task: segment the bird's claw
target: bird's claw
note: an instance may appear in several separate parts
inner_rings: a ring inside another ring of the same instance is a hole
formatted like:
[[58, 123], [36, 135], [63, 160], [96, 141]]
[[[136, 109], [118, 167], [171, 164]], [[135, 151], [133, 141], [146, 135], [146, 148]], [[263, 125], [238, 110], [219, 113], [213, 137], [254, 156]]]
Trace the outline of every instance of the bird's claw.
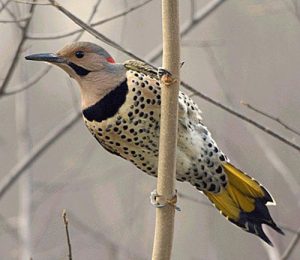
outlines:
[[[162, 208], [169, 204], [169, 205], [174, 206], [177, 211], [181, 211], [181, 209], [176, 205], [177, 199], [177, 190], [174, 192], [176, 192], [173, 198], [169, 200], [164, 198], [163, 196], [158, 194], [156, 189], [152, 191], [150, 195], [150, 201], [153, 206], [157, 208]], [[161, 202], [159, 202], [158, 203], [157, 198], [161, 198]]]
[[164, 204], [160, 204], [157, 200], [158, 197], [162, 197], [159, 195], [158, 194], [156, 189], [152, 191], [150, 195], [150, 201], [153, 206], [157, 208], [161, 208], [165, 206]]
[[158, 73], [158, 77], [161, 82], [163, 82], [164, 85], [169, 86], [175, 82], [176, 82], [176, 78], [175, 80], [172, 75], [168, 70], [164, 69], [161, 67], [159, 67], [158, 70], [157, 75]]

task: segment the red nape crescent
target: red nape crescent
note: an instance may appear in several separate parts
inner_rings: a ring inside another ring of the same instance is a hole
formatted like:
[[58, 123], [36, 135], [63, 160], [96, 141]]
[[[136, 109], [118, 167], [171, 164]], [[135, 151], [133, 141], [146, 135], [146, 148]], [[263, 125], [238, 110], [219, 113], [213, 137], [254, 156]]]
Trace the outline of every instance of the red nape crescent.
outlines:
[[111, 57], [109, 57], [105, 60], [107, 60], [107, 62], [111, 63], [115, 63], [115, 60]]

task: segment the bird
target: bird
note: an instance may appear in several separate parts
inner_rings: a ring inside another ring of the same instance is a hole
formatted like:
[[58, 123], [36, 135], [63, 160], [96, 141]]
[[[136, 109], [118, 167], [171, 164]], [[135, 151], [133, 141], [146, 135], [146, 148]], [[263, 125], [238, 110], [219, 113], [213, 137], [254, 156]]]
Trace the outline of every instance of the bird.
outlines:
[[[73, 42], [68, 44], [56, 53], [46, 53], [34, 54], [24, 57], [28, 60], [43, 61], [55, 65], [62, 69], [72, 78], [76, 80], [80, 88], [82, 116], [85, 124], [90, 132], [105, 150], [130, 162], [142, 171], [157, 178], [159, 146], [161, 95], [161, 83], [157, 75], [158, 70], [153, 66], [137, 60], [130, 60], [123, 63], [116, 63], [113, 57], [103, 48], [91, 42]], [[217, 145], [208, 129], [204, 124], [201, 112], [197, 105], [188, 95], [179, 90], [178, 101], [178, 130], [176, 156], [176, 180], [180, 182], [188, 182], [198, 190], [204, 194], [227, 220], [246, 231], [257, 236], [270, 245], [274, 245], [262, 229], [263, 223], [281, 234], [285, 233], [275, 224], [266, 205], [276, 204], [272, 196], [262, 184], [233, 165], [228, 158]]]

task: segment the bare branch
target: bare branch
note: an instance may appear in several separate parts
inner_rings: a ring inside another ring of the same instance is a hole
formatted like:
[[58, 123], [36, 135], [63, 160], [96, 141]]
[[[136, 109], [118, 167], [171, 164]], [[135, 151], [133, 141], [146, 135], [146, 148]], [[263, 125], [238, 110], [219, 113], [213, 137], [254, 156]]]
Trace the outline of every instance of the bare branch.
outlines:
[[49, 0], [50, 3], [60, 11], [70, 18], [72, 21], [81, 27], [86, 31], [98, 39], [120, 51], [134, 58], [135, 59], [145, 62], [140, 58], [131, 52], [127, 50], [109, 38], [103, 34], [100, 33], [77, 17], [70, 12], [56, 1], [54, 0]]
[[[10, 15], [13, 20], [14, 21], [18, 20], [16, 16], [10, 9], [7, 5], [3, 5], [4, 7], [0, 12], [4, 9], [6, 10], [9, 15]], [[18, 28], [22, 30], [23, 28], [23, 24], [22, 26], [21, 22], [17, 21], [17, 24]], [[8, 3], [12, 2], [10, 1], [12, 0], [8, 1]]]
[[[181, 29], [180, 34], [181, 38], [185, 37], [193, 28], [206, 18], [214, 11], [223, 3], [227, 0], [212, 0], [206, 5], [197, 12], [193, 17], [194, 18], [188, 21], [188, 22], [181, 26]], [[149, 53], [144, 59], [152, 63], [156, 61], [157, 59], [161, 57], [162, 53], [162, 44], [160, 44]]]
[[0, 2], [2, 6], [1, 5], [0, 12], [2, 12], [11, 1], [12, 0], [7, 0], [4, 4], [2, 1]]
[[29, 19], [30, 19], [31, 16], [28, 16], [27, 14], [27, 16], [13, 20], [0, 20], [0, 23], [17, 23], [25, 21]]
[[256, 108], [250, 104], [243, 101], [240, 102], [240, 103], [250, 109], [268, 118], [277, 122], [285, 128], [294, 133], [295, 134], [300, 136], [300, 132], [294, 129], [285, 123], [279, 118], [265, 112]]
[[200, 97], [205, 100], [224, 110], [250, 124], [258, 128], [264, 132], [279, 140], [284, 143], [300, 152], [300, 146], [290, 141], [284, 137], [270, 129], [252, 119], [248, 117], [243, 115], [229, 107], [211, 98], [197, 90], [188, 84], [184, 82], [181, 82], [182, 86], [183, 86], [188, 90], [192, 91], [194, 95]]
[[120, 250], [122, 254], [127, 256], [126, 260], [127, 259], [145, 260], [146, 258], [139, 255], [135, 253], [129, 252], [129, 248], [120, 246], [120, 245], [110, 240], [107, 236], [107, 235], [90, 227], [86, 224], [76, 217], [76, 215], [69, 212], [68, 215], [72, 217], [72, 221], [70, 225], [78, 229], [84, 234], [92, 237], [97, 241], [104, 244], [108, 248], [113, 252], [115, 252], [118, 250]]
[[34, 1], [22, 0], [13, 0], [14, 2], [23, 4], [38, 5], [51, 5], [51, 4], [44, 2], [40, 2], [36, 1], [32, 0]]
[[28, 81], [21, 84], [13, 88], [16, 88], [10, 91], [5, 91], [3, 94], [3, 96], [8, 96], [12, 95], [17, 94], [26, 90], [35, 84], [42, 78], [50, 71], [51, 67], [49, 64], [46, 68], [43, 69], [35, 75], [28, 80]]
[[36, 161], [39, 157], [65, 133], [73, 126], [78, 122], [81, 117], [81, 113], [73, 113], [56, 126], [51, 132], [47, 134], [45, 138], [32, 149], [29, 154], [25, 157], [1, 180], [0, 185], [0, 200], [3, 196], [21, 175], [28, 167], [32, 165], [32, 163]]
[[289, 259], [289, 258], [293, 251], [296, 246], [300, 240], [300, 228], [299, 228], [296, 235], [294, 237], [283, 254], [281, 258], [282, 260], [286, 260]]
[[[179, 5], [178, 0], [168, 1], [170, 0], [162, 0], [162, 24], [163, 46], [163, 68], [167, 70], [170, 75], [166, 74], [162, 76], [160, 80], [161, 84], [161, 114], [160, 118], [159, 149], [157, 179], [158, 202], [160, 197], [170, 201], [175, 196], [175, 204], [177, 199], [175, 191], [176, 171], [176, 153], [177, 139], [178, 117], [178, 98], [180, 82], [180, 49], [179, 14]], [[175, 209], [174, 205], [170, 205], [166, 204], [165, 207], [157, 208], [156, 213], [155, 233], [154, 238], [152, 256], [152, 260], [171, 259], [171, 255], [173, 243], [174, 229]]]
[[68, 259], [71, 260], [72, 260], [72, 248], [70, 238], [69, 230], [68, 228], [69, 220], [68, 220], [66, 211], [64, 208], [62, 215], [65, 227], [66, 235], [67, 239], [68, 251]]
[[[84, 31], [84, 29], [80, 28], [82, 29], [77, 29], [72, 31], [61, 33], [57, 33], [49, 35], [44, 35], [29, 33], [27, 34], [27, 38], [33, 40], [50, 40], [63, 38], [79, 33]], [[90, 26], [93, 27], [101, 25], [116, 19], [124, 16], [144, 6], [154, 0], [147, 0], [147, 1], [132, 7], [124, 11], [105, 19], [93, 23], [92, 22]]]
[[144, 2], [142, 2], [142, 3], [132, 7], [124, 11], [110, 17], [97, 22], [92, 24], [92, 26], [97, 26], [108, 22], [124, 16], [125, 16], [130, 13], [146, 5], [152, 1], [154, 0], [148, 0]]
[[0, 98], [4, 93], [6, 88], [15, 70], [18, 60], [19, 55], [26, 40], [26, 35], [29, 28], [30, 21], [31, 21], [35, 6], [33, 5], [31, 5], [29, 12], [30, 18], [26, 21], [25, 25], [22, 30], [22, 34], [21, 39], [19, 43], [16, 51], [11, 64], [5, 77], [0, 88]]
[[[87, 22], [86, 22], [89, 26], [94, 17], [97, 12], [99, 6], [102, 0], [97, 0], [97, 1], [93, 8], [90, 16]], [[74, 41], [78, 41], [82, 36], [84, 34], [84, 30], [82, 31], [78, 34], [74, 40]]]

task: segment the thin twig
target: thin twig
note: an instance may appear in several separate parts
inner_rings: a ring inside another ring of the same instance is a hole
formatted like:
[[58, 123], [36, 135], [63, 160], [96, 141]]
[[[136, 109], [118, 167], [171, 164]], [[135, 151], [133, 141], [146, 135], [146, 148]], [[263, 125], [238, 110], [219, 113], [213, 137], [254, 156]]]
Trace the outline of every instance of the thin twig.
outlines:
[[27, 16], [13, 20], [0, 20], [0, 23], [17, 23], [25, 21], [29, 19], [30, 19], [31, 16]]
[[293, 251], [296, 246], [300, 240], [300, 228], [299, 228], [296, 235], [294, 237], [286, 249], [281, 258], [282, 260], [286, 260], [289, 259], [289, 258]]
[[0, 12], [2, 12], [11, 1], [12, 0], [7, 0], [4, 4], [1, 0], [1, 5], [2, 5], [0, 9]]
[[[191, 19], [187, 22], [181, 26], [181, 29], [180, 34], [181, 38], [185, 37], [190, 31], [194, 29], [196, 25], [197, 25], [210, 15], [213, 12], [217, 10], [217, 8], [221, 6], [226, 0], [212, 0], [197, 12], [193, 17], [193, 19]], [[162, 44], [160, 44], [149, 53], [144, 59], [152, 63], [154, 62], [161, 57], [162, 53]]]
[[284, 137], [272, 130], [259, 123], [248, 117], [243, 115], [229, 107], [211, 98], [197, 90], [188, 84], [184, 82], [181, 82], [182, 86], [184, 86], [184, 88], [193, 92], [193, 95], [197, 96], [207, 101], [237, 117], [256, 127], [275, 138], [300, 152], [300, 146], [290, 141]]
[[27, 168], [31, 166], [33, 162], [34, 162], [52, 145], [77, 122], [81, 119], [81, 113], [77, 113], [69, 116], [65, 119], [59, 124], [48, 134], [46, 136], [42, 141], [35, 146], [33, 148], [27, 156], [26, 156], [18, 163], [13, 168], [0, 182], [0, 200], [3, 196], [21, 175]]
[[[62, 33], [58, 33], [50, 35], [45, 36], [45, 35], [34, 34], [30, 33], [27, 34], [27, 38], [33, 40], [48, 40], [59, 39], [67, 37], [84, 31], [84, 29], [80, 28], [82, 29], [78, 29], [71, 31]], [[90, 26], [93, 27], [101, 25], [116, 19], [124, 16], [144, 6], [154, 0], [147, 0], [147, 1], [132, 7], [124, 11], [105, 19], [93, 23], [92, 22]]]
[[124, 255], [126, 255], [126, 259], [144, 260], [148, 258], [146, 258], [141, 256], [136, 253], [131, 252], [128, 247], [123, 247], [120, 243], [116, 243], [110, 240], [111, 239], [107, 237], [107, 234], [101, 232], [96, 230], [95, 228], [92, 228], [82, 221], [74, 214], [70, 212], [68, 214], [71, 218], [72, 216], [72, 222], [69, 224], [73, 227], [79, 229], [80, 232], [85, 235], [92, 237], [98, 244], [98, 241], [103, 244], [104, 244], [106, 248], [108, 248], [112, 250], [112, 252], [116, 252], [118, 249], [123, 256], [124, 260], [125, 259]]
[[26, 22], [22, 30], [22, 34], [21, 39], [19, 43], [16, 51], [11, 64], [5, 77], [0, 88], [0, 98], [4, 93], [6, 88], [15, 70], [18, 60], [19, 55], [26, 40], [26, 35], [29, 28], [30, 20], [31, 22], [33, 12], [35, 7], [35, 5], [31, 5], [29, 12], [30, 17]]
[[49, 3], [43, 2], [45, 3], [36, 1], [21, 0], [13, 0], [14, 2], [23, 4], [38, 5], [50, 5]]
[[[5, 9], [10, 16], [14, 21], [18, 20], [16, 16], [10, 9], [8, 6], [5, 6]], [[19, 29], [23, 30], [23, 26], [21, 22], [18, 21], [16, 22]]]
[[13, 88], [16, 88], [10, 91], [5, 91], [3, 94], [3, 96], [8, 96], [17, 94], [22, 92], [26, 90], [35, 84], [42, 78], [50, 71], [51, 67], [50, 65], [47, 66], [35, 75], [28, 80], [28, 81], [21, 84]]
[[147, 0], [147, 1], [140, 3], [142, 4], [137, 4], [137, 5], [127, 9], [127, 10], [124, 11], [110, 17], [94, 23], [93, 22], [92, 26], [97, 26], [105, 23], [116, 19], [127, 15], [128, 14], [146, 5], [152, 1], [154, 0]]
[[281, 125], [285, 128], [294, 133], [295, 134], [300, 136], [300, 132], [294, 129], [285, 123], [279, 118], [267, 113], [263, 111], [258, 109], [252, 105], [243, 101], [240, 102], [240, 103], [250, 109], [270, 119], [275, 121]]
[[[86, 23], [89, 25], [91, 25], [91, 21], [92, 21], [94, 17], [97, 12], [98, 8], [101, 3], [102, 0], [97, 0], [97, 1], [93, 8], [90, 16]], [[82, 30], [76, 37], [74, 41], [78, 41], [82, 36], [84, 34], [84, 30]]]
[[70, 237], [68, 226], [69, 222], [69, 220], [68, 220], [66, 211], [64, 208], [62, 215], [65, 227], [66, 235], [67, 239], [68, 251], [68, 259], [71, 260], [72, 260], [72, 249]]
[[72, 21], [81, 27], [92, 35], [98, 39], [120, 51], [138, 60], [143, 61], [143, 60], [133, 53], [127, 50], [106, 36], [104, 34], [100, 33], [77, 17], [57, 2], [58, 1], [53, 0], [49, 0], [50, 3], [60, 11], [70, 18]]

